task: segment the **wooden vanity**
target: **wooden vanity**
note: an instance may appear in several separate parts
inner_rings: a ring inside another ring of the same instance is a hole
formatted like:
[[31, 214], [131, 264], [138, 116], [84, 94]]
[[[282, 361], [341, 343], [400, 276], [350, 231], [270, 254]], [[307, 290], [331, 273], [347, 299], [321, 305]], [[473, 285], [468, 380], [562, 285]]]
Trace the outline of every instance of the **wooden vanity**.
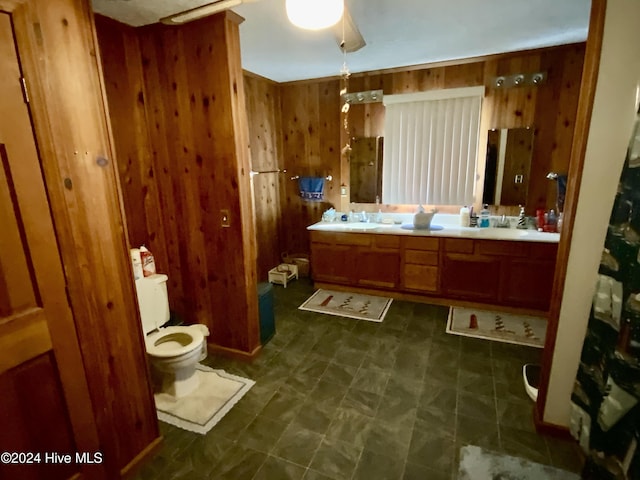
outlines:
[[544, 312], [549, 308], [557, 251], [557, 242], [465, 238], [447, 237], [445, 233], [437, 236], [384, 233], [319, 231], [311, 229], [311, 268], [313, 280], [318, 287], [353, 288], [360, 292], [381, 293], [399, 298], [435, 303], [480, 304]]

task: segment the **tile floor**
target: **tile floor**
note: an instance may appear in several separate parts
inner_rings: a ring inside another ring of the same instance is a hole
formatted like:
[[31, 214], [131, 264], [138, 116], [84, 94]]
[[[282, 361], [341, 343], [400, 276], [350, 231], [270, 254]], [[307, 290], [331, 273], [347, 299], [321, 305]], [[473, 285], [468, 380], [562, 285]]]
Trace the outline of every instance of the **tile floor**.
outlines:
[[470, 444], [579, 472], [581, 459], [575, 443], [536, 435], [532, 421], [532, 405], [522, 386], [521, 369], [524, 362], [538, 362], [542, 350], [445, 334], [446, 308], [395, 300], [382, 324], [300, 311], [296, 308], [314, 291], [310, 281], [303, 279], [290, 283], [287, 289], [274, 285], [276, 334], [252, 364], [210, 356], [205, 364], [256, 380], [256, 385], [205, 437], [160, 423], [165, 440], [162, 450], [140, 470], [137, 479], [323, 480], [365, 480], [456, 479], [459, 447]]

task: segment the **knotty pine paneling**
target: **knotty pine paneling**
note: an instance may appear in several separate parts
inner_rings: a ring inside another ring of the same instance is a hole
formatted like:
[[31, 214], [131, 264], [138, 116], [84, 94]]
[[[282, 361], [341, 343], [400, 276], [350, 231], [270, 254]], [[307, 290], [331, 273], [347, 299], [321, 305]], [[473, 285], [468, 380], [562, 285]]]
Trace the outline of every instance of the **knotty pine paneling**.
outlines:
[[259, 172], [252, 177], [256, 234], [257, 258], [257, 278], [261, 281], [267, 281], [269, 270], [280, 263], [282, 243], [281, 209], [280, 192], [284, 189], [287, 172], [277, 172], [283, 169], [281, 139], [280, 90], [278, 84], [273, 81], [245, 72], [244, 83], [249, 131], [251, 158], [251, 167], [254, 172]]
[[[256, 243], [250, 175], [249, 138], [243, 76], [239, 58], [238, 18], [232, 11], [178, 27], [157, 25], [137, 29], [111, 28], [121, 32], [126, 47], [118, 50], [107, 31], [99, 30], [107, 50], [117, 53], [105, 58], [104, 70], [110, 89], [111, 121], [121, 127], [114, 127], [114, 137], [119, 152], [120, 174], [126, 203], [135, 221], [145, 226], [150, 245], [159, 251], [159, 266], [169, 277], [170, 307], [185, 323], [205, 323], [212, 333], [208, 341], [215, 346], [244, 354], [253, 354], [259, 346], [259, 329], [256, 286]], [[115, 85], [127, 92], [128, 100], [112, 99], [117, 92]], [[130, 127], [134, 118], [139, 135], [128, 135], [122, 130]], [[229, 212], [230, 226], [221, 225], [222, 209]], [[125, 62], [127, 52], [131, 52], [131, 65]], [[139, 109], [144, 110], [144, 116], [134, 114]], [[148, 154], [139, 154], [142, 144]], [[146, 233], [140, 228], [138, 236]], [[135, 50], [139, 50], [137, 64]]]
[[63, 264], [68, 297], [73, 313], [77, 337], [81, 350], [96, 425], [108, 478], [121, 478], [160, 438], [148, 376], [145, 350], [140, 330], [126, 236], [126, 231], [107, 115], [101, 69], [90, 2], [86, 0], [50, 0], [46, 2], [28, 0], [22, 4], [29, 10], [28, 16], [15, 31], [22, 67], [29, 86], [30, 106], [39, 153], [57, 238], [48, 240], [58, 243]]
[[[287, 171], [281, 207], [282, 211], [283, 236], [285, 240], [284, 249], [292, 253], [309, 253], [309, 236], [305, 227], [320, 220], [323, 211], [332, 206], [339, 208], [340, 194], [340, 119], [339, 80], [327, 80], [323, 81], [290, 84], [281, 86], [282, 137], [282, 153], [284, 160], [284, 167]], [[333, 180], [325, 182], [324, 201], [320, 202], [305, 201], [300, 198], [297, 181], [291, 180], [291, 176], [325, 176], [332, 175]]]

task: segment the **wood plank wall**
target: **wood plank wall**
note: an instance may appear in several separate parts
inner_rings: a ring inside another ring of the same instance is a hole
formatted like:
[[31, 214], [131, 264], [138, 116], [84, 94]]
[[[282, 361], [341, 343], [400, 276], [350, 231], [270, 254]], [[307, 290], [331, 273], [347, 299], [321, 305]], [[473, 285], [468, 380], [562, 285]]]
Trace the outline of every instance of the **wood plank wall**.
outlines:
[[251, 158], [251, 167], [254, 172], [260, 172], [252, 176], [255, 210], [257, 256], [257, 275], [259, 280], [267, 280], [269, 270], [280, 263], [282, 243], [281, 205], [280, 192], [284, 190], [288, 172], [282, 172], [283, 166], [281, 128], [280, 101], [279, 87], [276, 82], [245, 72], [244, 79], [249, 127]]
[[[555, 208], [556, 184], [544, 178], [548, 171], [567, 172], [574, 126], [584, 53], [584, 43], [527, 52], [489, 57], [485, 60], [462, 62], [448, 65], [355, 74], [349, 79], [349, 92], [383, 88], [385, 94], [393, 94], [481, 85], [487, 86], [483, 107], [479, 160], [483, 162], [487, 131], [491, 128], [511, 128], [531, 126], [535, 129], [533, 164], [537, 165], [530, 184], [527, 211], [531, 215], [536, 207]], [[304, 227], [319, 220], [323, 210], [331, 206], [340, 207], [339, 187], [342, 182], [348, 185], [348, 163], [340, 155], [342, 128], [340, 114], [339, 79], [320, 79], [280, 84], [282, 137], [281, 166], [292, 174], [311, 175], [333, 174], [334, 180], [329, 184], [325, 203], [301, 202], [294, 182], [287, 182], [281, 193], [283, 236], [282, 250], [308, 252], [308, 235]], [[352, 105], [349, 115], [350, 136], [370, 136], [383, 135], [384, 107], [380, 104]], [[540, 86], [497, 90], [491, 82], [495, 75], [547, 71], [548, 80]]]
[[45, 2], [31, 0], [23, 3], [33, 14], [16, 34], [21, 59], [31, 98], [30, 105], [43, 172], [57, 237], [46, 241], [58, 242], [64, 267], [65, 278], [88, 382], [102, 453], [109, 478], [120, 478], [160, 436], [149, 382], [144, 346], [140, 331], [130, 264], [125, 235], [126, 231], [107, 117], [101, 70], [90, 2], [86, 0], [49, 0]]
[[[170, 307], [187, 324], [204, 323], [212, 332], [208, 340], [213, 346], [244, 355], [254, 354], [259, 347], [259, 329], [256, 284], [256, 240], [250, 179], [249, 137], [240, 58], [238, 28], [240, 19], [231, 11], [182, 26], [155, 25], [134, 30], [104, 19], [98, 19], [98, 35], [105, 54], [104, 71], [126, 207], [128, 225], [132, 225], [131, 244], [147, 243], [158, 258], [158, 268], [169, 275]], [[222, 210], [228, 211], [229, 227], [222, 227]]]

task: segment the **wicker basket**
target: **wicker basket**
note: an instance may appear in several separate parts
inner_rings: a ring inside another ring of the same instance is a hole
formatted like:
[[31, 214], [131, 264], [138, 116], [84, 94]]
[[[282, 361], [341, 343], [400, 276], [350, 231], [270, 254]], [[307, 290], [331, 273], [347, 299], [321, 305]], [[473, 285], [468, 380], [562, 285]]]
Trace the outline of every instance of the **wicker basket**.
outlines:
[[305, 278], [309, 276], [310, 264], [309, 255], [305, 253], [297, 253], [291, 254], [287, 252], [283, 252], [281, 256], [283, 262], [289, 264], [296, 265], [298, 268], [298, 273], [299, 277]]

